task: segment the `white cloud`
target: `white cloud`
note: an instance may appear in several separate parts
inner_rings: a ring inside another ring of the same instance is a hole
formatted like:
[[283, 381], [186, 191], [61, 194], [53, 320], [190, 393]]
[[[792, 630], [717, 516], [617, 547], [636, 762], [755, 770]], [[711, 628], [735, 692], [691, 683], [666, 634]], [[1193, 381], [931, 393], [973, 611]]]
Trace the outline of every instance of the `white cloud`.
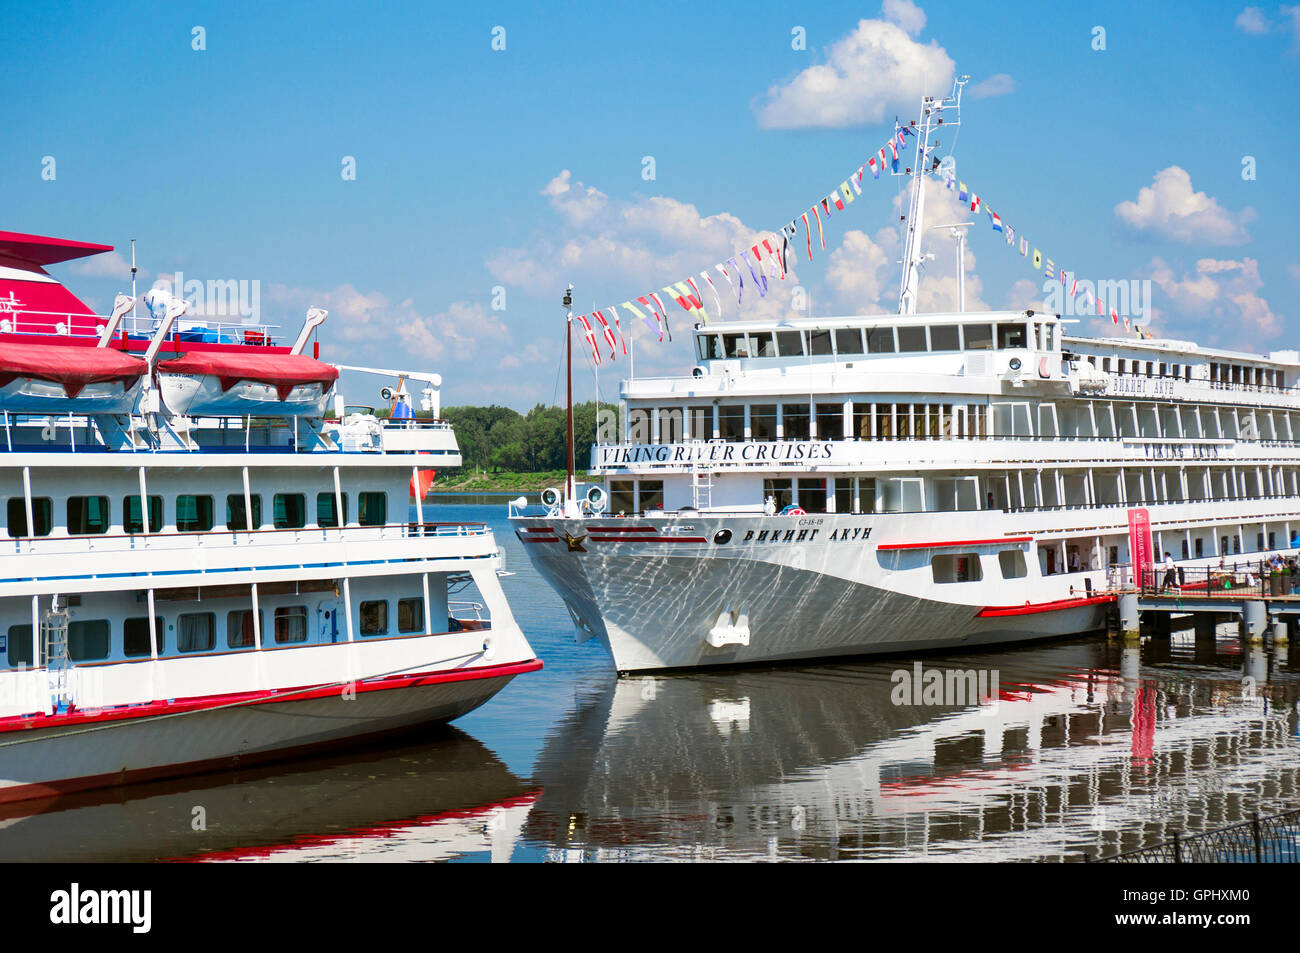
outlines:
[[[123, 280], [130, 280], [130, 263], [120, 252], [112, 251], [75, 261], [69, 265], [70, 272], [77, 276]], [[140, 279], [146, 279], [149, 272], [140, 267], [137, 274]]]
[[[596, 189], [575, 181], [566, 172], [554, 178], [544, 191], [556, 212], [570, 224], [563, 239], [553, 238], [554, 230], [547, 230], [521, 247], [498, 249], [487, 257], [486, 266], [495, 279], [533, 294], [558, 293], [569, 283], [575, 284], [575, 311], [587, 312], [654, 292], [659, 293], [669, 313], [670, 328], [683, 330], [692, 319], [661, 292], [664, 285], [694, 278], [711, 321], [719, 318], [716, 301], [721, 299], [723, 319], [757, 319], [790, 315], [791, 290], [799, 281], [794, 271], [795, 255], [789, 255], [786, 281], [769, 278], [767, 295], [760, 297], [748, 267], [741, 263], [740, 276], [744, 283], [742, 302], [714, 266], [748, 249], [771, 232], [755, 229], [728, 212], [705, 215], [694, 205], [664, 195], [615, 201]], [[599, 196], [599, 208], [584, 209], [577, 217], [565, 197], [571, 194], [584, 197]], [[649, 333], [648, 329], [625, 311], [621, 313], [625, 333]], [[699, 273], [707, 269], [719, 294], [717, 299]]]
[[1238, 29], [1247, 34], [1263, 34], [1269, 32], [1273, 25], [1265, 16], [1261, 8], [1253, 6], [1246, 6], [1237, 17], [1235, 23]]
[[926, 24], [926, 14], [910, 0], [885, 0], [882, 4], [882, 14], [886, 20], [897, 25], [911, 36], [917, 36]]
[[1009, 94], [1015, 91], [1017, 87], [1014, 78], [1004, 72], [993, 75], [982, 81], [971, 86], [967, 91], [967, 95], [974, 99], [990, 98]]
[[1289, 28], [1294, 42], [1292, 49], [1293, 53], [1300, 49], [1300, 5], [1281, 5], [1280, 12], [1284, 17], [1289, 18], [1289, 23], [1284, 24], [1284, 28]]
[[1173, 306], [1167, 317], [1210, 338], [1210, 343], [1222, 343], [1244, 350], [1259, 350], [1255, 343], [1277, 338], [1284, 331], [1284, 318], [1274, 312], [1259, 292], [1263, 285], [1256, 259], [1246, 257], [1240, 260], [1218, 260], [1205, 257], [1197, 261], [1195, 271], [1178, 276], [1172, 267], [1158, 257], [1151, 264], [1152, 280]]
[[895, 114], [910, 115], [917, 109], [922, 95], [948, 93], [956, 65], [937, 42], [921, 43], [913, 38], [925, 24], [925, 14], [907, 0], [886, 0], [883, 10], [885, 19], [861, 20], [853, 31], [830, 45], [825, 62], [808, 67], [784, 84], [772, 85], [756, 108], [760, 125], [767, 128], [845, 127], [879, 122]]
[[1004, 306], [1005, 310], [1018, 310], [1029, 309], [1045, 312], [1050, 310], [1046, 304], [1041, 284], [1025, 278], [1021, 278], [1014, 282], [1006, 296]]
[[1193, 191], [1189, 174], [1179, 166], [1171, 166], [1156, 173], [1152, 185], [1140, 188], [1136, 201], [1119, 202], [1114, 211], [1117, 217], [1136, 230], [1183, 243], [1200, 243], [1216, 245], [1243, 244], [1249, 237], [1245, 226], [1256, 219], [1255, 211], [1248, 207], [1236, 213], [1226, 210], [1205, 193]]
[[576, 189], [571, 183], [571, 171], [565, 168], [542, 189], [540, 194], [547, 196], [552, 207], [558, 212], [572, 225], [581, 225], [587, 223], [601, 213], [608, 203], [608, 197], [594, 188], [589, 188], [578, 183]]
[[1246, 6], [1235, 20], [1235, 25], [1241, 32], [1252, 35], [1262, 35], [1274, 32], [1290, 33], [1293, 40], [1292, 53], [1300, 52], [1300, 4], [1294, 5], [1283, 4], [1279, 7], [1280, 23], [1275, 23], [1266, 16], [1261, 8], [1253, 6]]
[[364, 292], [347, 283], [331, 289], [305, 289], [271, 283], [264, 291], [269, 306], [295, 318], [282, 320], [289, 335], [296, 333], [298, 316], [311, 306], [325, 307], [331, 314], [320, 330], [323, 360], [394, 367], [405, 370], [438, 372], [445, 378], [444, 403], [480, 403], [505, 397], [533, 400], [541, 396], [540, 385], [514, 378], [501, 379], [481, 373], [484, 365], [516, 368], [535, 363], [547, 363], [548, 357], [534, 346], [519, 347], [501, 312], [492, 312], [480, 302], [454, 301], [441, 311], [425, 314], [410, 297], [395, 303], [381, 292]]

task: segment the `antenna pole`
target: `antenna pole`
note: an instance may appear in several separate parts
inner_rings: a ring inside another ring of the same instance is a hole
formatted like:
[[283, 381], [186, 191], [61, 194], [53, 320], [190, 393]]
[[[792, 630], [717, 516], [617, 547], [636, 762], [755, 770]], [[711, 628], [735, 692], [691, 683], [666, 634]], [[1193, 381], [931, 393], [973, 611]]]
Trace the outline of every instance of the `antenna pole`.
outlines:
[[940, 100], [927, 96], [923, 98], [920, 121], [914, 127], [916, 141], [914, 166], [910, 171], [912, 188], [906, 222], [902, 277], [899, 300], [899, 315], [912, 315], [916, 313], [920, 274], [924, 259], [921, 240], [924, 229], [924, 183], [932, 153], [939, 145], [938, 141], [931, 142], [931, 136], [936, 127], [943, 124], [942, 114], [945, 110], [957, 109], [957, 120], [947, 125], [959, 126], [961, 93], [969, 77], [963, 75], [954, 80], [953, 91], [947, 98]]
[[131, 239], [131, 264], [132, 296], [133, 300], [132, 309], [133, 326], [137, 317], [136, 306], [137, 293], [136, 282], [137, 270], [135, 252], [135, 239]]
[[567, 463], [564, 505], [567, 512], [569, 502], [576, 497], [574, 457], [574, 433], [572, 383], [572, 349], [571, 345], [572, 323], [572, 285], [569, 285], [563, 298], [563, 303], [566, 313], [566, 402]]

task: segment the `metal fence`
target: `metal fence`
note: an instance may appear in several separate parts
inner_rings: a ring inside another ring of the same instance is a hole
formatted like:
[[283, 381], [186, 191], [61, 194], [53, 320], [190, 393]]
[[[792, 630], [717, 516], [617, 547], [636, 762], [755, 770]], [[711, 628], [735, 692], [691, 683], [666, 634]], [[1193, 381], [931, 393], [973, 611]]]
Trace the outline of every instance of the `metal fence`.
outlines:
[[1229, 599], [1300, 596], [1300, 567], [1275, 567], [1266, 560], [1226, 563], [1216, 567], [1177, 567], [1170, 571], [1161, 566], [1144, 568], [1138, 589], [1143, 596], [1173, 596], [1218, 597]]
[[1174, 835], [1171, 841], [1102, 858], [1099, 862], [1145, 863], [1300, 863], [1300, 809], [1262, 818], [1253, 813], [1251, 821], [1189, 836]]

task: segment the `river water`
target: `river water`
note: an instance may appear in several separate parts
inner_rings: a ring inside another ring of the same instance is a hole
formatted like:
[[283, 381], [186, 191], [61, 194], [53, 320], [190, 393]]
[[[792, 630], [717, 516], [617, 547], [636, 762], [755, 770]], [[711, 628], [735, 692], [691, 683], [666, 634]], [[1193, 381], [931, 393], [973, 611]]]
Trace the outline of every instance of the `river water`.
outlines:
[[[436, 503], [429, 518], [488, 522], [507, 552], [506, 594], [545, 670], [518, 678], [488, 704], [453, 724], [396, 744], [296, 762], [8, 807], [0, 815], [0, 860], [396, 860], [505, 861], [734, 860], [1075, 860], [1115, 852], [1293, 807], [1300, 801], [1300, 649], [1245, 650], [1227, 626], [1211, 642], [1186, 633], [1130, 649], [1104, 636], [975, 654], [619, 679], [599, 643], [576, 644], [564, 605], [532, 569], [507, 522], [503, 498]], [[899, 704], [901, 685], [919, 685], [934, 672], [984, 672], [997, 704]]]

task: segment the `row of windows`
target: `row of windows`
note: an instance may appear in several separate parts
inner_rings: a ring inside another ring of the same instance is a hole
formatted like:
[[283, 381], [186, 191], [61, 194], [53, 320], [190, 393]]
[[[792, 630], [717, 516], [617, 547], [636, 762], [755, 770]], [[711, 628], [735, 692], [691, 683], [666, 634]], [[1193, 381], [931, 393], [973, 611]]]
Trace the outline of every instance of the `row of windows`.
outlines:
[[[109, 496], [69, 496], [65, 508], [66, 528], [69, 535], [94, 535], [107, 533], [113, 523]], [[33, 497], [31, 503], [35, 533], [28, 532], [26, 499], [12, 496], [7, 502], [7, 524], [9, 537], [48, 536], [54, 528], [54, 510], [52, 497]], [[212, 495], [181, 494], [173, 500], [176, 532], [208, 532], [215, 526], [215, 501]], [[273, 496], [272, 525], [277, 529], [294, 529], [306, 527], [309, 515], [307, 495], [302, 493], [278, 493]], [[380, 526], [387, 522], [386, 494], [382, 492], [362, 492], [357, 494], [359, 507], [358, 524], [364, 526]], [[229, 530], [246, 530], [250, 528], [244, 495], [231, 494], [226, 496], [225, 527]], [[131, 495], [122, 499], [122, 527], [126, 534], [142, 533], [144, 527], [140, 495]], [[315, 525], [321, 527], [339, 527], [336, 496], [331, 492], [316, 494]], [[149, 495], [148, 500], [149, 533], [159, 533], [164, 525], [163, 496]], [[262, 497], [256, 493], [251, 496], [253, 530], [264, 526]], [[348, 523], [348, 496], [343, 494], [343, 524]]]
[[[1189, 382], [1192, 378], [1192, 366], [1176, 362], [1164, 362], [1131, 358], [1115, 358], [1084, 354], [1083, 357], [1092, 361], [1098, 369], [1106, 373], [1124, 375], [1179, 379]], [[1208, 378], [1211, 382], [1243, 385], [1264, 388], [1282, 388], [1285, 384], [1284, 373], [1279, 369], [1267, 368], [1212, 362], [1208, 366]]]
[[1002, 349], [1025, 348], [1027, 335], [1026, 323], [1013, 323], [794, 330], [730, 333], [709, 333], [697, 335], [697, 353], [700, 360], [809, 356], [859, 356], [864, 354], [938, 352], [969, 350], [990, 350], [996, 347]]
[[[675, 443], [688, 439], [744, 440], [748, 408], [750, 440], [762, 441], [822, 439], [883, 439], [972, 438], [989, 436], [1114, 438], [1127, 436], [1259, 440], [1300, 440], [1300, 415], [1279, 410], [1166, 402], [1109, 401], [1021, 402], [996, 401], [987, 407], [981, 404], [936, 404], [875, 402], [851, 399], [836, 403], [728, 404], [628, 409], [627, 441], [631, 443]], [[848, 403], [851, 432], [845, 433], [844, 402]]]
[[[74, 662], [105, 661], [112, 653], [110, 620], [74, 620], [68, 626], [68, 656]], [[181, 613], [176, 619], [174, 635], [176, 651], [182, 653], [210, 652], [216, 649], [218, 633], [217, 615], [211, 612]], [[278, 607], [274, 610], [272, 636], [275, 644], [286, 645], [305, 643], [308, 639], [308, 611], [306, 605]], [[128, 659], [151, 656], [149, 617], [124, 619], [122, 626], [121, 654]], [[252, 648], [256, 643], [252, 609], [227, 611], [225, 619], [225, 647], [229, 649]], [[385, 599], [360, 602], [360, 633], [364, 636], [390, 635], [389, 604]], [[30, 665], [32, 661], [32, 625], [11, 625], [7, 631], [7, 662], [12, 667]], [[397, 600], [397, 633], [402, 634], [424, 632], [424, 598], [414, 597]], [[157, 655], [165, 655], [169, 643], [165, 619], [156, 617]], [[257, 618], [258, 628], [262, 627], [265, 615], [259, 610]], [[262, 628], [264, 643], [268, 633]]]

